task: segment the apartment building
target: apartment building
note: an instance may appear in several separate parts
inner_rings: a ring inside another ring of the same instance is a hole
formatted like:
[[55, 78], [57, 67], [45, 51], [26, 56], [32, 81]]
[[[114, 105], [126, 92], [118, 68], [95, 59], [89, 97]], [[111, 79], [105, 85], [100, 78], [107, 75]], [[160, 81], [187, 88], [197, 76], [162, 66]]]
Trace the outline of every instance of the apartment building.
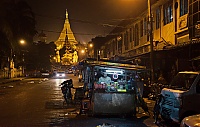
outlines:
[[[199, 16], [200, 6], [200, 0], [159, 0], [151, 6], [151, 10], [153, 25], [152, 31], [153, 33], [153, 40], [154, 60], [155, 72], [158, 76], [160, 73], [164, 73], [166, 78], [170, 80], [173, 75], [178, 71], [185, 70], [192, 70], [192, 64], [191, 60], [199, 55], [200, 55], [200, 44], [197, 36], [193, 34], [197, 33], [196, 26], [194, 26], [195, 22], [199, 20], [199, 17], [195, 16], [195, 14]], [[144, 65], [150, 68], [150, 51], [149, 28], [149, 21], [148, 10], [147, 10], [138, 16], [133, 18], [127, 19], [127, 21], [121, 23], [118, 28], [116, 28], [106, 37], [108, 41], [99, 49], [101, 53], [100, 58], [119, 59], [122, 61], [130, 61], [136, 64]], [[190, 8], [190, 13], [188, 12]], [[187, 25], [190, 24], [190, 26]]]

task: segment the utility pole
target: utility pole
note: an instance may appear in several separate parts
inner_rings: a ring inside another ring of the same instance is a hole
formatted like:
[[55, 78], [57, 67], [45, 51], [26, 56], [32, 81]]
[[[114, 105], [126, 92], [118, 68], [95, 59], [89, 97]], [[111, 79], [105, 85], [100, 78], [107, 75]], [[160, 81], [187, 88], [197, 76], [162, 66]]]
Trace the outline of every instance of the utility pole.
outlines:
[[148, 6], [149, 20], [149, 25], [148, 23], [149, 27], [149, 31], [150, 43], [150, 63], [151, 67], [150, 65], [151, 69], [151, 84], [153, 84], [155, 80], [155, 76], [154, 72], [155, 74], [154, 69], [154, 56], [153, 41], [153, 32], [152, 34], [153, 24], [151, 10], [151, 4], [150, 0], [148, 0]]

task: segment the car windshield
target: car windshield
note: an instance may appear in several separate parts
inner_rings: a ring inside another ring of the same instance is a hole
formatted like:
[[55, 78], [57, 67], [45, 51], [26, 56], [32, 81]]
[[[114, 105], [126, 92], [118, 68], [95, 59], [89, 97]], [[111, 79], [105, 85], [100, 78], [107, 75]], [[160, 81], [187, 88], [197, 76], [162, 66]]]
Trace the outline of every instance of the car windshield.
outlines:
[[47, 71], [41, 71], [41, 73], [50, 73]]
[[170, 85], [170, 88], [184, 90], [189, 90], [192, 84], [196, 78], [198, 74], [190, 73], [178, 73], [172, 81]]
[[57, 74], [62, 74], [66, 72], [64, 72], [57, 72]]

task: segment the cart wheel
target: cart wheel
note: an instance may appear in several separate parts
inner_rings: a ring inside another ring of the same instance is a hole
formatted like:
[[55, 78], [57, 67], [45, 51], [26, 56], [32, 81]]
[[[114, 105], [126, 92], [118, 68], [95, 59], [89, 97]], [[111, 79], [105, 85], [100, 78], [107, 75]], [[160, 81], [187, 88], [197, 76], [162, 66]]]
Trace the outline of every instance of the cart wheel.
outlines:
[[95, 116], [94, 115], [92, 110], [88, 110], [87, 112], [87, 116], [91, 117]]
[[79, 115], [83, 114], [83, 112], [81, 108], [80, 109]]
[[125, 118], [130, 118], [134, 116], [134, 112], [132, 112], [128, 113], [122, 114], [122, 117]]
[[161, 115], [161, 117], [165, 122], [170, 123], [173, 121], [171, 119], [166, 117], [166, 116]]
[[137, 112], [135, 107], [132, 113], [133, 117], [136, 117]]

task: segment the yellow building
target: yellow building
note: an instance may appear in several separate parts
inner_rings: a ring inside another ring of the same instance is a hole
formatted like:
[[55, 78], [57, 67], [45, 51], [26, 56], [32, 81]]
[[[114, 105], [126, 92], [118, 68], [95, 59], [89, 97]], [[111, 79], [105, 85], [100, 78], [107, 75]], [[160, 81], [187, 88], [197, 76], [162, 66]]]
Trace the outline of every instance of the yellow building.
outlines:
[[[198, 48], [200, 44], [197, 38], [189, 38], [189, 34], [188, 25], [189, 0], [159, 0], [151, 6], [151, 13], [153, 17], [153, 26], [152, 30], [153, 34], [153, 47], [155, 58], [154, 60], [155, 72], [157, 75], [162, 72], [169, 75], [178, 71], [183, 70], [189, 70], [191, 65], [190, 60], [196, 56], [200, 55]], [[148, 10], [147, 10], [138, 16], [133, 19], [128, 19], [120, 24], [123, 27], [119, 28], [115, 28], [106, 38], [110, 38], [105, 43], [99, 50], [101, 51], [100, 58], [106, 58], [115, 59], [116, 55], [122, 61], [130, 61], [134, 63], [144, 65], [150, 68], [150, 48], [149, 29], [148, 25], [149, 23]], [[196, 4], [191, 0], [190, 5], [199, 5], [200, 0], [196, 0]], [[193, 8], [193, 13], [191, 14], [196, 13]], [[171, 77], [167, 77], [169, 81]]]

